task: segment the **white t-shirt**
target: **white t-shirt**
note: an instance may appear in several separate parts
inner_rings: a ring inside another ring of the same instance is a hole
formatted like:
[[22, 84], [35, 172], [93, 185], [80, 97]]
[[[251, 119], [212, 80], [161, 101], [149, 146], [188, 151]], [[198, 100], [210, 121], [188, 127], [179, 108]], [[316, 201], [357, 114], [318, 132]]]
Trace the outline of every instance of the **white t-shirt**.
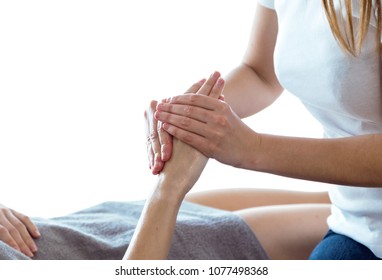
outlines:
[[[375, 37], [375, 17], [373, 13], [369, 31], [360, 56], [355, 58], [343, 52], [334, 38], [320, 0], [257, 0], [260, 4], [276, 11], [278, 19], [278, 35], [274, 55], [275, 71], [280, 82], [285, 89], [297, 96], [310, 112], [323, 126], [325, 137], [332, 138], [382, 133], [382, 107], [381, 58], [375, 50], [376, 46]], [[382, 188], [366, 188], [342, 186], [330, 186], [329, 193], [332, 203], [332, 212], [328, 220], [329, 227], [336, 232], [346, 235], [370, 248], [377, 257], [382, 258]], [[353, 1], [356, 9], [358, 1]], [[358, 14], [354, 14], [356, 21]]]

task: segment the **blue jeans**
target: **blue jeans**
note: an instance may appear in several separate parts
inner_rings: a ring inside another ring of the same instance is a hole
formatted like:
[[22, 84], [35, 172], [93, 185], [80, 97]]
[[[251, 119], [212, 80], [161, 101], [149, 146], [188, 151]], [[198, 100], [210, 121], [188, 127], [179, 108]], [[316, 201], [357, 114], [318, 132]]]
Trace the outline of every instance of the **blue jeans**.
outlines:
[[310, 255], [309, 259], [314, 260], [381, 260], [372, 253], [372, 251], [365, 246], [352, 239], [348, 237], [334, 232], [329, 230], [323, 239], [316, 247]]

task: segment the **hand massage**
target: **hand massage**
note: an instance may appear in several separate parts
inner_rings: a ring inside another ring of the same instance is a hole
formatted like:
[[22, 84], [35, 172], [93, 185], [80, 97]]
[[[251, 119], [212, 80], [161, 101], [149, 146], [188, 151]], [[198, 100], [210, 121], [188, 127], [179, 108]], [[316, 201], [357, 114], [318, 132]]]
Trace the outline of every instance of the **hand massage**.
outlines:
[[[349, 0], [293, 1], [259, 0], [247, 49], [240, 64], [223, 78], [219, 72], [213, 72], [209, 78], [200, 80], [178, 95], [151, 102], [145, 112], [147, 148], [151, 173], [157, 177], [146, 200], [141, 201], [107, 202], [60, 217], [46, 219], [27, 216], [0, 204], [0, 259], [7, 260], [31, 259], [36, 260], [106, 260], [178, 259], [275, 260], [380, 260], [382, 256], [382, 130], [381, 52], [382, 12], [381, 0]], [[308, 192], [259, 188], [234, 188], [192, 192], [209, 159], [237, 168], [330, 185], [328, 192]], [[286, 90], [296, 96], [323, 128], [325, 135], [321, 138], [291, 137], [261, 133], [250, 128], [242, 119], [254, 115], [270, 106]]]

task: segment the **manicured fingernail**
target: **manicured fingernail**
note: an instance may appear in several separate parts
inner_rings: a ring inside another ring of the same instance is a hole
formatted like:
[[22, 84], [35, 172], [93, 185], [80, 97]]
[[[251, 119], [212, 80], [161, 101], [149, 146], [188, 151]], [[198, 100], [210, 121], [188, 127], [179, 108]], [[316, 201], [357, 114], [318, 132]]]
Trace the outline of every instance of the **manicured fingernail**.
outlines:
[[210, 78], [216, 78], [220, 76], [220, 73], [218, 71], [214, 71], [216, 72], [213, 72]]
[[33, 257], [34, 255], [31, 251], [27, 251], [29, 252], [26, 252], [26, 255], [29, 257]]
[[31, 249], [32, 252], [37, 252], [38, 250], [37, 246], [34, 244], [32, 244], [30, 249]]
[[35, 236], [36, 234], [39, 238], [41, 236], [41, 232], [40, 234], [39, 230], [35, 230]]
[[162, 128], [167, 131], [169, 128], [169, 124], [167, 123], [163, 123]]

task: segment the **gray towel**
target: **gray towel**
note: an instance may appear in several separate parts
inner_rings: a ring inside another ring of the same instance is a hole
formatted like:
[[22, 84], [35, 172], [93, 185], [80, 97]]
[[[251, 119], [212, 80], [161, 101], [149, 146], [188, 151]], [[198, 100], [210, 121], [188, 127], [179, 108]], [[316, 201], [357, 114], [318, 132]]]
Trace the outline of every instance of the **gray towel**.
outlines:
[[[33, 218], [41, 233], [42, 237], [36, 241], [39, 250], [33, 259], [40, 260], [121, 260], [127, 248], [144, 205], [144, 200], [134, 202], [108, 202], [62, 217], [47, 219]], [[168, 259], [224, 259], [228, 260], [239, 259], [267, 259], [267, 255], [246, 223], [232, 213], [190, 203], [184, 201], [179, 212], [172, 245]], [[30, 259], [22, 254], [0, 241], [0, 259]]]

